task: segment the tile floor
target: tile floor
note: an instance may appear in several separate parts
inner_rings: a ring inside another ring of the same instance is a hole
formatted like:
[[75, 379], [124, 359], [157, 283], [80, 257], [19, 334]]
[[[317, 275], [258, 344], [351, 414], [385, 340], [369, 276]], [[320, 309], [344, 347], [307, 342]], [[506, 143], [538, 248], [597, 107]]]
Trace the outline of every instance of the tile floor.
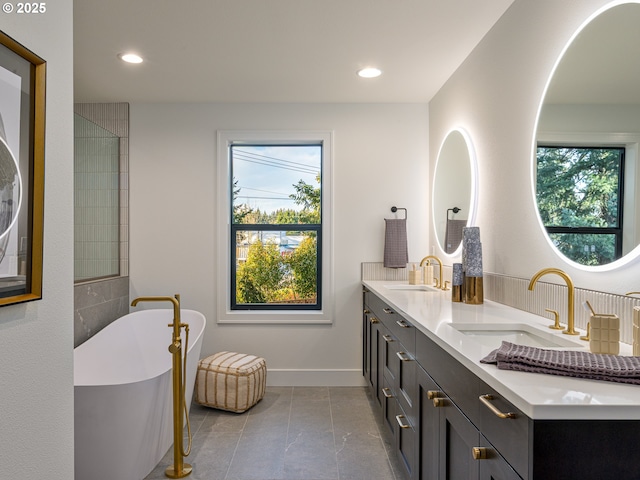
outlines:
[[[381, 421], [374, 413], [371, 398], [366, 387], [268, 387], [264, 398], [253, 408], [241, 415], [208, 408], [193, 404], [190, 414], [193, 441], [192, 452], [184, 461], [193, 466], [193, 473], [186, 478], [194, 480], [401, 480], [395, 457], [389, 452], [390, 446], [380, 433]], [[164, 469], [174, 461], [172, 447], [156, 468], [145, 479], [164, 479]]]

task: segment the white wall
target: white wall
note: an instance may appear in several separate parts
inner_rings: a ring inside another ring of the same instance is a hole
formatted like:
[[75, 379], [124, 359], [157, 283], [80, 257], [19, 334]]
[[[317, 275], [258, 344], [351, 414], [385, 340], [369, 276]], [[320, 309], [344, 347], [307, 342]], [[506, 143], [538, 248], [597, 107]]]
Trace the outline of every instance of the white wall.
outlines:
[[479, 187], [478, 224], [481, 229], [485, 271], [529, 278], [540, 268], [555, 266], [563, 269], [574, 279], [575, 286], [616, 293], [623, 293], [640, 288], [640, 277], [637, 272], [638, 261], [612, 272], [589, 272], [569, 266], [556, 255], [548, 243], [538, 223], [531, 185], [533, 149], [533, 136], [539, 104], [550, 72], [567, 42], [582, 23], [601, 7], [609, 3], [605, 0], [540, 1], [516, 0], [499, 21], [430, 103], [430, 155], [434, 158], [446, 132], [454, 126], [466, 127], [475, 145], [479, 168]]
[[8, 34], [47, 61], [46, 152], [43, 300], [0, 308], [0, 473], [2, 479], [73, 479], [73, 166], [72, 0], [59, 0], [48, 4], [47, 13], [36, 15], [0, 14], [0, 30]]
[[[409, 257], [414, 262], [427, 254], [429, 185], [428, 178], [428, 109], [426, 105], [298, 104], [132, 104], [130, 140], [130, 262], [131, 296], [181, 294], [183, 307], [201, 311], [208, 319], [202, 356], [221, 350], [232, 350], [261, 355], [267, 360], [270, 384], [361, 384], [361, 307], [360, 262], [382, 260], [385, 217], [394, 218], [390, 206], [408, 207]], [[219, 232], [215, 224], [217, 193], [216, 130], [309, 130], [334, 132], [333, 169], [333, 218], [335, 315], [332, 325], [216, 325], [216, 252]]]

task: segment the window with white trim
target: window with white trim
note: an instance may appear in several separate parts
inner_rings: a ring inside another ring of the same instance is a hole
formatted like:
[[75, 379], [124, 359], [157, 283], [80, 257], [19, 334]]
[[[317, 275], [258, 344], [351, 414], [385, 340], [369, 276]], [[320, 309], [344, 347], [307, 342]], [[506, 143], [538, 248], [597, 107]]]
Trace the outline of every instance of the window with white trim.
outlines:
[[223, 277], [219, 272], [219, 279], [224, 281], [224, 311], [221, 320], [260, 321], [274, 319], [274, 315], [283, 314], [282, 322], [316, 319], [323, 323], [329, 320], [329, 280], [330, 250], [327, 240], [330, 227], [329, 216], [330, 134], [299, 133], [293, 134], [278, 133], [220, 132], [219, 137], [219, 151], [222, 161], [219, 182], [224, 205], [218, 209], [226, 224], [226, 238], [222, 241], [219, 258], [225, 272]]

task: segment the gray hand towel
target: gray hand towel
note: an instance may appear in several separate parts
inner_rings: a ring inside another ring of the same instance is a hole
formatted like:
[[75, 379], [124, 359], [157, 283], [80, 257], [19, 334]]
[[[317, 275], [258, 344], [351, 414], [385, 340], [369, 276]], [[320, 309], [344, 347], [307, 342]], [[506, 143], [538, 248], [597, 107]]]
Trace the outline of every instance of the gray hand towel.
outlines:
[[406, 268], [408, 261], [408, 252], [406, 226], [406, 219], [385, 219], [385, 234], [384, 257], [384, 267], [391, 268]]
[[462, 241], [463, 235], [463, 228], [466, 227], [467, 220], [448, 219], [446, 223], [445, 238], [445, 252], [450, 254], [455, 252], [458, 247]]
[[493, 351], [480, 361], [489, 364], [497, 364], [498, 369], [521, 371], [607, 381], [632, 384], [640, 384], [640, 357], [600, 354], [596, 354], [584, 351], [571, 351], [551, 350], [513, 344], [509, 342], [502, 342], [501, 347]]

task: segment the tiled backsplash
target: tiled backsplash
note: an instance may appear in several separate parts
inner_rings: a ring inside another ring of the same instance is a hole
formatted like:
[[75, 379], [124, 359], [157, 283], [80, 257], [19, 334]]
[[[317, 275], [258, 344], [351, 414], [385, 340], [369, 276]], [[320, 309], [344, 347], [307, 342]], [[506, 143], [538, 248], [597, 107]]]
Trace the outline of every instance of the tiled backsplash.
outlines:
[[[558, 311], [562, 322], [566, 323], [567, 311], [567, 286], [559, 284], [549, 283], [542, 281], [538, 281], [533, 292], [528, 290], [529, 279], [525, 279], [503, 275], [485, 272], [483, 278], [484, 298], [548, 318], [552, 321], [552, 315], [544, 311], [548, 308]], [[640, 297], [620, 295], [579, 288], [575, 288], [575, 323], [577, 328], [585, 329], [590, 315], [583, 306], [587, 299], [597, 313], [610, 314], [617, 314], [621, 320], [621, 342], [632, 344], [633, 308], [640, 305]], [[362, 267], [362, 279], [390, 281], [397, 280], [408, 280], [408, 269], [391, 269], [383, 267], [382, 262], [363, 262]], [[443, 266], [443, 272], [445, 279], [451, 279], [451, 267]]]

